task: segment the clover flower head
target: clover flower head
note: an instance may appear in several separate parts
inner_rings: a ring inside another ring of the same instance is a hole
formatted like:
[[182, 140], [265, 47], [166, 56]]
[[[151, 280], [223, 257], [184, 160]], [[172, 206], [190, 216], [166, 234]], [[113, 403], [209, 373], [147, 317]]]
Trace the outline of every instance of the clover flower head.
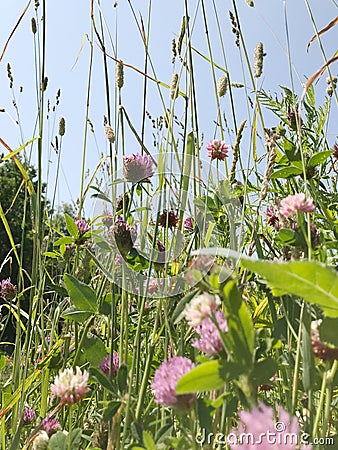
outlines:
[[158, 222], [159, 226], [161, 226], [165, 228], [167, 227], [171, 229], [177, 227], [179, 222], [179, 219], [174, 211], [170, 211], [164, 210], [159, 216]]
[[229, 151], [229, 147], [224, 141], [220, 140], [213, 140], [206, 146], [208, 157], [210, 157], [212, 161], [213, 160], [215, 159], [219, 160], [224, 161], [227, 156]]
[[85, 220], [79, 219], [80, 220], [75, 220], [75, 223], [76, 225], [80, 236], [84, 234], [90, 230], [90, 226], [89, 225]]
[[130, 156], [125, 156], [123, 162], [123, 172], [124, 178], [128, 181], [132, 182], [133, 184], [138, 183], [144, 181], [148, 181], [152, 177], [154, 173], [153, 168], [153, 161], [150, 155], [142, 155], [137, 153]]
[[312, 198], [307, 199], [304, 193], [297, 193], [293, 195], [289, 195], [280, 202], [280, 214], [287, 218], [291, 217], [297, 214], [298, 211], [303, 212], [313, 212], [315, 208]]
[[43, 430], [47, 433], [49, 437], [51, 436], [58, 431], [61, 430], [61, 426], [58, 420], [54, 418], [51, 418], [49, 414], [47, 414], [45, 418], [41, 421]]
[[[214, 355], [218, 353], [223, 350], [223, 344], [220, 335], [219, 331], [211, 317], [205, 317], [200, 324], [195, 327], [195, 331], [199, 334], [200, 338], [193, 341], [192, 346], [198, 349], [204, 353], [210, 355]], [[214, 317], [217, 322], [219, 329], [223, 332], [227, 332], [227, 322], [223, 311], [219, 310], [214, 313]]]
[[0, 296], [6, 300], [11, 301], [16, 297], [17, 293], [17, 287], [11, 283], [11, 278], [7, 278], [7, 279], [2, 280], [0, 284]]
[[194, 226], [193, 219], [190, 217], [189, 217], [184, 220], [184, 230], [187, 232], [192, 232], [194, 230]]
[[185, 306], [184, 313], [185, 317], [188, 322], [189, 326], [195, 327], [200, 324], [202, 320], [210, 316], [211, 314], [221, 303], [219, 298], [209, 293], [204, 293], [195, 297]]
[[28, 424], [34, 421], [36, 417], [36, 413], [35, 413], [34, 409], [27, 407], [28, 408], [24, 408], [23, 415], [23, 422], [26, 424]]
[[[111, 355], [109, 354], [99, 363], [99, 367], [104, 374], [108, 376], [110, 373], [111, 359]], [[119, 358], [119, 354], [115, 352], [114, 351], [113, 355], [112, 375], [116, 377], [119, 367], [120, 360]]]
[[120, 215], [112, 228], [113, 228], [113, 231], [115, 242], [121, 254], [122, 255], [126, 255], [133, 247], [137, 236], [137, 232], [136, 225], [132, 226], [128, 225], [128, 223], [124, 220], [122, 216]]
[[83, 399], [89, 390], [88, 384], [89, 374], [87, 371], [81, 372], [80, 368], [76, 367], [75, 373], [72, 368], [68, 368], [61, 372], [55, 377], [54, 382], [51, 386], [51, 391], [55, 396], [59, 397], [62, 404], [73, 404], [77, 403]]
[[156, 371], [152, 384], [152, 388], [154, 392], [155, 402], [160, 405], [173, 407], [182, 410], [189, 410], [194, 400], [194, 394], [188, 394], [180, 395], [176, 394], [176, 386], [179, 379], [194, 367], [194, 363], [188, 358], [179, 356], [174, 356], [168, 361], [164, 361]]

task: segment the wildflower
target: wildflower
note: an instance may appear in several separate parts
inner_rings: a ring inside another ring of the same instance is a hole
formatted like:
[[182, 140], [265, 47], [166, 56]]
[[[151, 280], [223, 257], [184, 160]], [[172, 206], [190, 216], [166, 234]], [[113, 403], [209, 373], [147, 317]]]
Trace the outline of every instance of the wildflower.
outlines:
[[217, 95], [220, 97], [224, 96], [226, 94], [228, 86], [228, 80], [227, 75], [223, 75], [219, 78], [217, 86]]
[[156, 293], [159, 289], [159, 287], [158, 282], [156, 278], [151, 277], [148, 282], [146, 280], [145, 285], [146, 293], [152, 295], [150, 294]]
[[[249, 411], [243, 411], [239, 412], [240, 419], [237, 430], [232, 429], [228, 437], [228, 441], [232, 450], [238, 447], [242, 450], [271, 450], [271, 448], [278, 450], [294, 450], [298, 449], [300, 427], [296, 417], [289, 416], [291, 415], [281, 407], [278, 408], [278, 422], [275, 418], [273, 408], [266, 405], [260, 401], [258, 406]], [[269, 435], [273, 436], [273, 448], [269, 437]], [[306, 445], [306, 447], [301, 447], [311, 450], [312, 446]]]
[[171, 82], [170, 85], [170, 97], [173, 101], [174, 100], [177, 98], [178, 94], [178, 82], [179, 78], [178, 73], [174, 72], [172, 76]]
[[[99, 367], [104, 374], [108, 376], [110, 374], [111, 360], [111, 354], [109, 354], [99, 363]], [[113, 355], [112, 374], [112, 376], [116, 377], [119, 367], [119, 354], [114, 352]]]
[[63, 117], [62, 116], [59, 120], [59, 130], [58, 132], [60, 136], [64, 136], [65, 132], [65, 118]]
[[268, 224], [274, 227], [274, 228], [278, 228], [279, 222], [278, 216], [276, 215], [276, 211], [274, 206], [268, 206], [266, 212], [263, 214], [266, 216], [266, 220], [267, 224]]
[[221, 304], [219, 297], [217, 297], [208, 293], [204, 293], [195, 297], [185, 306], [184, 313], [185, 317], [188, 322], [189, 326], [195, 327], [201, 323], [205, 318], [209, 317], [214, 310], [216, 310], [217, 306]]
[[317, 357], [325, 361], [331, 361], [338, 360], [338, 348], [331, 346], [331, 347], [325, 344], [320, 341], [320, 335], [318, 327], [319, 327], [322, 321], [318, 320], [311, 323], [311, 339], [313, 354]]
[[124, 83], [124, 69], [122, 61], [120, 62], [118, 62], [116, 66], [116, 86], [120, 89], [123, 87]]
[[179, 379], [194, 367], [194, 363], [186, 357], [174, 356], [168, 361], [164, 361], [156, 371], [152, 384], [152, 388], [154, 392], [155, 402], [160, 405], [173, 407], [178, 409], [185, 410], [190, 408], [194, 400], [194, 394], [176, 395], [176, 386]]
[[36, 417], [36, 413], [35, 413], [34, 409], [27, 407], [28, 408], [24, 408], [23, 415], [23, 422], [26, 424], [28, 424], [34, 421]]
[[113, 227], [113, 231], [115, 242], [119, 250], [122, 255], [126, 255], [133, 247], [137, 236], [136, 226], [132, 226], [128, 225], [126, 221], [124, 220], [122, 216], [119, 216]]
[[179, 219], [175, 213], [174, 211], [170, 211], [164, 210], [162, 214], [159, 215], [159, 219], [158, 222], [159, 226], [171, 228], [176, 228], [178, 225]]
[[304, 212], [313, 212], [315, 208], [312, 198], [306, 199], [305, 194], [303, 193], [296, 193], [298, 194], [290, 195], [282, 200], [281, 199], [280, 206], [280, 212], [284, 217], [288, 218], [292, 216], [296, 215], [297, 211]]
[[115, 142], [115, 134], [111, 126], [109, 125], [105, 125], [104, 130], [106, 137], [110, 144]]
[[127, 210], [128, 207], [130, 203], [130, 199], [128, 194], [126, 193], [124, 194], [119, 196], [116, 200], [116, 210], [119, 211]]
[[53, 394], [60, 398], [60, 402], [63, 404], [73, 404], [81, 401], [89, 390], [87, 383], [89, 378], [89, 374], [86, 370], [82, 373], [79, 367], [76, 367], [76, 371], [75, 374], [72, 368], [65, 369], [64, 371], [59, 373], [55, 378], [54, 382], [51, 387], [51, 390]]
[[105, 227], [109, 228], [113, 225], [114, 221], [112, 212], [108, 210], [105, 211], [105, 215], [102, 219], [102, 222]]
[[82, 220], [75, 220], [75, 223], [77, 227], [79, 235], [81, 236], [83, 235], [90, 230], [90, 226], [89, 225], [86, 221]]
[[301, 117], [300, 117], [299, 113], [291, 110], [289, 110], [288, 113], [288, 119], [290, 124], [290, 128], [295, 131], [299, 126], [301, 127], [303, 122]]
[[194, 229], [193, 219], [190, 217], [189, 217], [184, 220], [184, 230], [187, 232], [192, 232]]
[[224, 141], [218, 140], [212, 140], [206, 147], [208, 155], [211, 159], [212, 160], [216, 159], [219, 160], [224, 161], [225, 159], [228, 155], [229, 147]]
[[47, 433], [49, 437], [51, 436], [58, 431], [61, 430], [61, 426], [58, 420], [54, 418], [51, 418], [49, 414], [47, 414], [45, 418], [41, 422], [43, 430]]
[[[209, 355], [213, 355], [223, 350], [223, 346], [219, 331], [214, 322], [210, 317], [207, 317], [195, 327], [195, 331], [199, 334], [200, 338], [193, 341], [192, 346]], [[227, 322], [225, 317], [223, 311], [216, 311], [214, 315], [220, 330], [223, 332], [227, 332]]]
[[258, 78], [262, 75], [263, 65], [264, 52], [263, 51], [263, 44], [264, 43], [260, 42], [256, 45], [254, 52], [254, 76]]
[[332, 157], [337, 160], [338, 160], [338, 145], [336, 144], [334, 144], [333, 146], [333, 150], [332, 148], [333, 152]]
[[44, 431], [40, 431], [35, 438], [33, 442], [32, 450], [43, 450], [47, 449], [49, 440], [49, 438], [48, 434]]
[[16, 297], [17, 293], [17, 287], [11, 283], [11, 279], [7, 277], [7, 279], [2, 280], [0, 284], [0, 296], [6, 300], [11, 301]]
[[144, 181], [148, 181], [152, 177], [154, 173], [153, 168], [153, 161], [150, 155], [142, 155], [137, 153], [130, 156], [125, 156], [123, 163], [123, 174], [126, 180], [131, 182], [135, 184]]

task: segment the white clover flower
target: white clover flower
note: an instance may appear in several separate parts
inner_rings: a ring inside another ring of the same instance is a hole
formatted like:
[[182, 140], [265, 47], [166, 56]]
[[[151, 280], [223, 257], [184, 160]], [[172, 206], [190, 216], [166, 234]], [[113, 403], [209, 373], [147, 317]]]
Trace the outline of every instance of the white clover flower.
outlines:
[[207, 317], [209, 317], [214, 310], [221, 304], [219, 297], [208, 293], [203, 293], [194, 298], [185, 306], [184, 313], [185, 317], [188, 322], [190, 326], [195, 327], [200, 324], [201, 321]]
[[79, 367], [76, 367], [76, 371], [75, 374], [72, 368], [65, 369], [65, 370], [55, 377], [54, 384], [52, 384], [51, 389], [52, 393], [58, 397], [60, 397], [60, 402], [63, 404], [73, 404], [81, 401], [89, 390], [87, 383], [89, 378], [89, 374], [86, 370], [82, 373]]

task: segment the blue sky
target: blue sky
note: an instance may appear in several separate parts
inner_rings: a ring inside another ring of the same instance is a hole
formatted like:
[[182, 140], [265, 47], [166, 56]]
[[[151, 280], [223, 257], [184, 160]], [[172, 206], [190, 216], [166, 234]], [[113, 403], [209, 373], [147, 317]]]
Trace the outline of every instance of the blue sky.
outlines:
[[[57, 203], [74, 200], [79, 196], [89, 53], [89, 45], [87, 39], [75, 65], [85, 34], [90, 35], [90, 0], [72, 1], [47, 1], [47, 56], [46, 73], [49, 79], [46, 95], [54, 104], [56, 91], [60, 88], [62, 93], [60, 103], [55, 114], [51, 113], [45, 129], [44, 171], [49, 167], [49, 187], [53, 185], [57, 158], [49, 143], [57, 132], [57, 125], [60, 115], [66, 118], [66, 132], [62, 145], [62, 167], [57, 196]], [[324, 63], [317, 41], [313, 43], [308, 54], [306, 50], [306, 43], [315, 32], [304, 0], [256, 0], [254, 8], [249, 8], [244, 0], [236, 0], [242, 27], [250, 58], [258, 41], [262, 41], [267, 55], [264, 61], [264, 74], [258, 83], [267, 91], [280, 92], [279, 85], [291, 86], [286, 44], [284, 13], [286, 7], [289, 28], [295, 90], [299, 94], [302, 90], [302, 83]], [[36, 117], [36, 100], [34, 70], [34, 47], [30, 24], [34, 11], [34, 1], [10, 43], [5, 55], [0, 64], [0, 108], [5, 108], [7, 113], [0, 113], [0, 135], [13, 149], [38, 134], [34, 129]], [[149, 49], [159, 80], [169, 83], [173, 70], [180, 71], [178, 62], [173, 68], [171, 62], [171, 39], [179, 34], [184, 2], [177, 0], [173, 1], [153, 0], [152, 7]], [[118, 27], [118, 57], [127, 63], [142, 69], [144, 62], [143, 45], [127, 0], [119, 1], [116, 9], [112, 1], [100, 0], [107, 27], [115, 40], [116, 22]], [[101, 153], [106, 154], [107, 144], [103, 130], [103, 117], [106, 113], [102, 57], [95, 38], [92, 86], [89, 116], [94, 126], [95, 134], [89, 133], [88, 139], [86, 167], [90, 175], [98, 163]], [[216, 115], [215, 100], [212, 90], [210, 65], [195, 54], [196, 80], [200, 126], [207, 142], [213, 137]], [[244, 82], [238, 50], [235, 46], [228, 15], [232, 3], [228, 0], [215, 0], [224, 37], [229, 70], [232, 81]], [[122, 99], [136, 129], [140, 130], [143, 77], [126, 68]], [[0, 45], [1, 49], [27, 2], [20, 0], [0, 0]], [[337, 6], [333, 0], [309, 0], [318, 30], [328, 24], [337, 14]], [[212, 10], [212, 1], [206, 1], [214, 61], [223, 65]], [[201, 52], [207, 55], [207, 49], [202, 19], [199, 11], [193, 33], [193, 45]], [[149, 83], [148, 110], [154, 118], [164, 113], [154, 83]], [[12, 94], [8, 87], [7, 66], [8, 61], [12, 66], [15, 96], [19, 110], [23, 137], [15, 121], [16, 117], [12, 102]], [[249, 117], [244, 91], [234, 93], [238, 123]], [[321, 38], [328, 59], [336, 52], [337, 29], [332, 29]], [[133, 0], [132, 4], [137, 14], [141, 14], [146, 23], [149, 2], [145, 0]], [[126, 133], [126, 152], [130, 154], [140, 150], [133, 136]], [[323, 101], [326, 85], [324, 76], [315, 87], [319, 104]], [[229, 98], [222, 99], [222, 108], [229, 117], [229, 125], [231, 129]], [[111, 61], [109, 65], [111, 85], [114, 93], [115, 64]], [[149, 120], [146, 131], [148, 147], [152, 146], [152, 128]], [[191, 0], [189, 6], [193, 17], [197, 0]], [[265, 121], [267, 126], [277, 125], [268, 114]], [[163, 94], [169, 108], [169, 94], [164, 88]], [[178, 98], [176, 110], [180, 120], [180, 102]], [[332, 65], [333, 76], [337, 73], [337, 66]], [[227, 139], [230, 143], [235, 137], [230, 133]], [[329, 138], [332, 144], [336, 138], [333, 133]], [[113, 50], [107, 41], [108, 52], [112, 54]], [[336, 105], [332, 113], [336, 118]], [[20, 94], [20, 85], [25, 89]]]

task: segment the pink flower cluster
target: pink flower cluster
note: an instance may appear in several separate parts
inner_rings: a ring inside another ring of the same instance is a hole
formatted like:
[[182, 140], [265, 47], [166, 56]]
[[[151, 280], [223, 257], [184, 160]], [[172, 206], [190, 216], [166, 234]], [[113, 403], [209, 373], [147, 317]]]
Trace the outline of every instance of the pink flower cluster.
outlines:
[[86, 370], [82, 373], [79, 367], [76, 367], [76, 372], [71, 368], [66, 369], [58, 374], [55, 378], [54, 382], [51, 386], [51, 391], [55, 396], [59, 397], [62, 404], [74, 404], [82, 400], [85, 396], [89, 389], [88, 384], [89, 374]]
[[219, 160], [224, 161], [227, 156], [229, 151], [229, 147], [224, 141], [220, 140], [213, 140], [206, 146], [208, 157], [210, 157], [212, 161], [213, 160], [215, 159]]
[[6, 300], [11, 301], [16, 297], [17, 293], [17, 287], [11, 283], [11, 278], [3, 279], [0, 283], [0, 296]]
[[152, 384], [152, 388], [154, 392], [155, 402], [160, 405], [173, 407], [182, 410], [189, 410], [194, 400], [194, 394], [176, 395], [176, 386], [179, 379], [185, 374], [194, 368], [194, 364], [189, 358], [178, 356], [174, 356], [168, 361], [164, 361], [160, 367], [156, 371]]
[[[108, 376], [110, 372], [111, 360], [111, 355], [109, 354], [99, 363], [99, 367], [104, 374]], [[116, 376], [119, 368], [119, 354], [114, 352], [113, 355], [112, 374], [114, 376]]]
[[293, 195], [290, 195], [282, 200], [280, 204], [280, 214], [287, 218], [291, 217], [297, 214], [298, 211], [303, 212], [313, 212], [315, 209], [312, 198], [306, 199], [305, 193], [297, 193]]
[[[214, 355], [218, 353], [223, 350], [223, 345], [218, 328], [214, 322], [210, 317], [206, 317], [200, 324], [195, 327], [195, 331], [199, 334], [200, 338], [193, 341], [192, 346], [196, 348], [206, 354], [210, 355]], [[214, 313], [214, 317], [217, 323], [219, 328], [222, 332], [228, 331], [227, 322], [223, 311], [219, 310]]]
[[154, 173], [153, 168], [153, 159], [148, 155], [142, 155], [137, 153], [130, 156], [125, 156], [123, 163], [123, 172], [124, 178], [128, 181], [132, 182], [133, 184], [148, 180], [152, 177]]

